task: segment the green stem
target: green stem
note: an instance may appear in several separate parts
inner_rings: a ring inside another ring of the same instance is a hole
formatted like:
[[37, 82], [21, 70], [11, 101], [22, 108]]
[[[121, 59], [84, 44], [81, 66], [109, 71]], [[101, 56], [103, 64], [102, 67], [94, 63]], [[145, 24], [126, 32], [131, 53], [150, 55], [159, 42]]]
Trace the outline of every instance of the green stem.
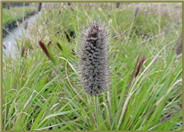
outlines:
[[99, 125], [98, 120], [98, 115], [99, 111], [98, 106], [98, 96], [94, 96], [95, 109], [96, 123], [96, 128], [98, 128], [98, 123]]

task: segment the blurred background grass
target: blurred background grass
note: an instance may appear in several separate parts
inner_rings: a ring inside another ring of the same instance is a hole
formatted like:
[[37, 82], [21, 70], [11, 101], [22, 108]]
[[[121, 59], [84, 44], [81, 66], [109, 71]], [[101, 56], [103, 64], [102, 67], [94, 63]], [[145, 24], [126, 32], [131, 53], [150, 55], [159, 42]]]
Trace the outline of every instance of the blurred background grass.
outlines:
[[34, 5], [31, 5], [25, 6], [25, 4], [22, 4], [22, 6], [16, 6], [12, 4], [6, 5], [5, 3], [4, 6], [2, 14], [3, 18], [2, 20], [2, 24], [5, 25], [10, 23], [19, 19], [23, 19], [26, 16], [32, 13], [35, 13], [36, 12], [38, 7]]

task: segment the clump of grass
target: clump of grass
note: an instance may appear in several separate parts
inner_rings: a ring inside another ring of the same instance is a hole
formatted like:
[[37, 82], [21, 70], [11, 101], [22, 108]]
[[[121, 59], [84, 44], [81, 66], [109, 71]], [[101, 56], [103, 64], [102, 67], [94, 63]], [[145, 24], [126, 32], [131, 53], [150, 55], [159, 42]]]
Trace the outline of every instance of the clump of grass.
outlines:
[[[153, 16], [149, 12], [146, 17], [141, 10], [136, 17], [137, 23], [133, 18], [135, 9], [116, 8], [115, 10], [111, 7], [104, 5], [91, 6], [80, 4], [70, 4], [73, 10], [71, 11], [64, 7], [50, 11], [45, 10], [37, 21], [38, 27], [34, 25], [30, 28], [32, 32], [29, 38], [22, 38], [30, 41], [29, 43], [34, 48], [27, 54], [26, 59], [19, 58], [15, 61], [7, 57], [3, 59], [3, 100], [2, 125], [4, 130], [46, 130], [50, 128], [53, 130], [182, 130], [182, 109], [181, 105], [182, 99], [182, 64], [181, 57], [176, 57], [174, 49], [181, 28], [181, 24], [176, 25], [175, 21], [171, 21], [164, 17], [163, 24], [168, 24], [168, 31], [166, 35], [160, 28], [163, 23], [158, 19], [163, 19], [163, 17], [157, 16]], [[109, 34], [110, 40], [107, 46], [109, 74], [110, 90], [99, 94], [97, 99], [87, 95], [81, 87], [79, 81], [79, 75], [77, 71], [77, 56], [71, 53], [72, 50], [77, 51], [77, 44], [81, 42], [78, 40], [80, 29], [90, 21], [99, 19], [105, 22], [109, 28]], [[38, 39], [46, 43], [53, 41], [48, 48], [53, 57], [56, 61], [58, 65], [53, 65], [51, 61], [44, 54], [38, 44]], [[73, 30], [76, 34], [72, 41], [68, 42], [64, 32], [68, 29]], [[136, 61], [139, 62], [141, 68], [137, 68], [139, 72], [129, 85], [132, 73], [135, 68]], [[143, 37], [135, 30], [139, 29], [143, 34], [152, 33], [152, 37]], [[146, 56], [146, 59], [137, 59], [139, 54]], [[62, 51], [56, 46], [57, 42], [61, 45]], [[46, 23], [48, 24], [43, 24], [45, 20], [53, 20]], [[22, 41], [24, 45], [27, 41]], [[143, 28], [142, 29], [142, 25], [147, 25]], [[59, 31], [58, 35], [54, 34]]]

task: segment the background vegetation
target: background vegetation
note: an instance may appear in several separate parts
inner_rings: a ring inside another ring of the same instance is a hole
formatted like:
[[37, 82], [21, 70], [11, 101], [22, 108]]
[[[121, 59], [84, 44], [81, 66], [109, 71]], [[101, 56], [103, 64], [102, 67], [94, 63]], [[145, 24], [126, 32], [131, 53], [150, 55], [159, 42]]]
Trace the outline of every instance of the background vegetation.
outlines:
[[22, 19], [26, 16], [32, 13], [37, 11], [37, 7], [35, 6], [24, 6], [20, 7], [13, 7], [9, 9], [3, 8], [3, 12], [2, 13], [3, 17], [2, 22], [3, 25], [9, 24], [14, 21], [21, 19]]
[[[181, 33], [181, 18], [176, 21], [170, 17], [163, 14], [156, 14], [149, 8], [144, 8], [146, 11], [139, 8], [137, 16], [135, 6], [129, 9], [126, 5], [116, 9], [114, 5], [98, 4], [83, 4], [61, 5], [57, 4], [51, 7], [42, 9], [42, 14], [29, 29], [30, 33], [29, 37], [22, 36], [17, 43], [19, 51], [17, 59], [13, 60], [8, 57], [4, 57], [3, 72], [3, 113], [3, 129], [8, 130], [84, 130], [182, 130], [182, 66], [181, 55], [176, 57], [174, 48]], [[104, 24], [109, 31], [108, 54], [108, 62], [110, 78], [110, 91], [103, 92], [96, 99], [86, 94], [80, 85], [78, 77], [77, 62], [76, 52], [78, 51], [77, 47], [81, 42], [79, 36], [83, 31], [86, 25], [92, 21], [97, 21]], [[138, 58], [145, 56], [145, 61], [138, 75], [134, 77], [130, 86], [128, 86]], [[44, 53], [38, 43], [38, 41], [42, 41], [49, 51], [56, 63], [53, 63]], [[70, 36], [71, 31], [75, 33], [75, 36]]]

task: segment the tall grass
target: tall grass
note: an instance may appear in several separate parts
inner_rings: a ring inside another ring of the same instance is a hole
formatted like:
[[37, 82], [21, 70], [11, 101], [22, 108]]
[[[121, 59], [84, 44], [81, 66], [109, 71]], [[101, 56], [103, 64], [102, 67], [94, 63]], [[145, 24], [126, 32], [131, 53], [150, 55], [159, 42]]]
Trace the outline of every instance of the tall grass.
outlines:
[[[27, 41], [18, 41], [20, 55], [15, 61], [8, 57], [4, 58], [3, 71], [3, 129], [8, 130], [77, 130], [181, 130], [182, 126], [182, 110], [181, 106], [182, 98], [182, 65], [181, 56], [177, 57], [174, 51], [174, 47], [181, 31], [181, 24], [177, 25], [171, 20], [164, 16], [153, 15], [150, 10], [147, 16], [140, 10], [135, 20], [133, 18], [134, 14], [134, 10], [121, 8], [115, 9], [108, 8], [104, 6], [93, 8], [75, 5], [73, 6], [58, 8], [54, 8], [50, 11], [45, 10], [33, 26], [29, 28], [31, 35], [27, 38], [23, 39]], [[77, 64], [78, 59], [73, 51], [77, 52], [77, 46], [81, 44], [79, 34], [85, 26], [91, 21], [99, 19], [105, 23], [109, 30], [108, 58], [108, 62], [110, 82], [110, 91], [103, 92], [95, 98], [87, 94], [80, 85]], [[146, 58], [137, 76], [135, 76], [128, 87], [137, 59], [143, 56]], [[55, 60], [56, 64], [45, 55], [38, 43], [39, 39], [43, 42]], [[65, 32], [69, 30], [74, 31], [76, 38], [68, 42]], [[162, 29], [166, 23], [168, 26], [168, 31], [166, 35]], [[25, 45], [24, 57], [21, 56], [22, 45]], [[63, 48], [58, 48], [57, 43]]]

